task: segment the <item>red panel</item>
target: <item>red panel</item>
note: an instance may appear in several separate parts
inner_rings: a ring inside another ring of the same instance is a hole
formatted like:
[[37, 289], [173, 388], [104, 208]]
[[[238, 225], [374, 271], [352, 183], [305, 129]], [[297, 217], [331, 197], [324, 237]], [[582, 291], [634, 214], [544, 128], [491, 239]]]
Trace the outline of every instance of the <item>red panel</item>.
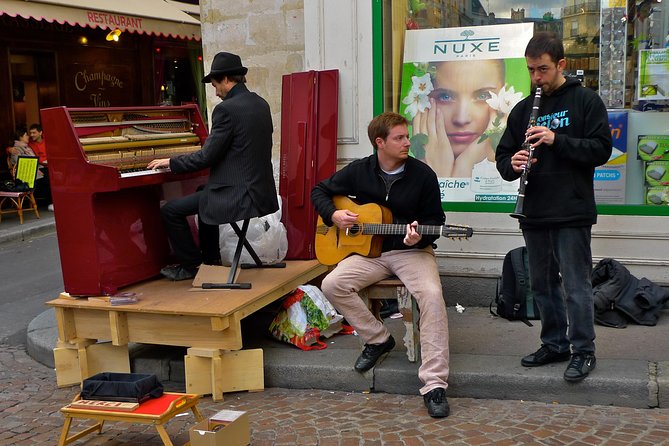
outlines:
[[310, 201], [310, 192], [314, 185], [333, 174], [336, 168], [337, 137], [338, 83], [338, 70], [333, 70], [296, 73], [283, 76], [282, 103], [282, 113], [280, 193], [283, 203], [282, 218], [288, 234], [288, 251], [286, 259], [315, 259], [314, 245], [315, 229], [317, 215]]
[[169, 245], [159, 214], [161, 200], [173, 198], [191, 193], [206, 180], [207, 171], [184, 175], [176, 175], [169, 173], [151, 174], [122, 178], [116, 168], [88, 163], [71, 117], [73, 113], [96, 115], [111, 111], [134, 112], [166, 110], [187, 115], [194, 124], [194, 130], [203, 144], [208, 132], [195, 105], [179, 107], [133, 107], [122, 109], [67, 109], [63, 107], [43, 109], [41, 115], [43, 126], [48, 137], [49, 165], [52, 194], [65, 291], [74, 295], [114, 294], [118, 288], [156, 276], [160, 269], [171, 261]]

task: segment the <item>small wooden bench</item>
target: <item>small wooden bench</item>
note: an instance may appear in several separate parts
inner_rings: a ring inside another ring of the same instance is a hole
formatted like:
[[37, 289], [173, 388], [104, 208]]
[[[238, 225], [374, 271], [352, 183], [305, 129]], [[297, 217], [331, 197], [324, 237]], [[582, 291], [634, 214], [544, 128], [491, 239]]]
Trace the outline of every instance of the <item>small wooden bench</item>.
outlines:
[[419, 310], [414, 297], [408, 291], [402, 282], [396, 277], [392, 277], [375, 283], [365, 288], [359, 292], [359, 295], [366, 300], [371, 311], [377, 319], [381, 320], [380, 313], [382, 304], [382, 300], [396, 298], [398, 302], [398, 307], [399, 311], [402, 315], [402, 319], [406, 330], [403, 340], [406, 350], [407, 357], [410, 362], [415, 362], [420, 360], [420, 347], [418, 323], [419, 315]]
[[[116, 411], [104, 409], [82, 408], [76, 408], [69, 405], [62, 407], [61, 411], [66, 417], [59, 441], [57, 446], [64, 446], [96, 431], [100, 433], [105, 421], [116, 422], [125, 422], [145, 424], [151, 424], [155, 426], [162, 441], [165, 446], [174, 446], [164, 426], [165, 423], [181, 413], [191, 410], [197, 422], [204, 420], [197, 406], [200, 396], [196, 394], [189, 394], [165, 392], [161, 397], [151, 399], [141, 404], [134, 411]], [[68, 437], [72, 421], [76, 418], [81, 419], [96, 420], [96, 424]], [[73, 402], [78, 400], [80, 396], [76, 396]]]

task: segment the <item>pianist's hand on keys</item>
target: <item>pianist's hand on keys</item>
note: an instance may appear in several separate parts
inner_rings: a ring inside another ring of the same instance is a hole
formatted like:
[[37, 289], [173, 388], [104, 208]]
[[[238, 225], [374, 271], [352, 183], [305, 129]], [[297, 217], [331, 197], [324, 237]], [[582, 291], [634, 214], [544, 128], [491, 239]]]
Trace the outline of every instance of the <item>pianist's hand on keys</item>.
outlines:
[[153, 160], [148, 164], [147, 168], [153, 170], [160, 169], [169, 168], [170, 163], [170, 159], [168, 158], [164, 158], [162, 159], [157, 159]]

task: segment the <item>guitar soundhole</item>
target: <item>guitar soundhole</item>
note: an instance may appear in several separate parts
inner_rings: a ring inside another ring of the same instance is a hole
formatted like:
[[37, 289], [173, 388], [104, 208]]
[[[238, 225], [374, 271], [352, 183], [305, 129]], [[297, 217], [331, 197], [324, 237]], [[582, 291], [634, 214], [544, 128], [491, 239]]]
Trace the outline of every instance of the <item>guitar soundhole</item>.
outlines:
[[346, 235], [352, 236], [356, 236], [360, 234], [361, 232], [361, 226], [359, 225], [355, 225], [348, 229], [348, 234]]

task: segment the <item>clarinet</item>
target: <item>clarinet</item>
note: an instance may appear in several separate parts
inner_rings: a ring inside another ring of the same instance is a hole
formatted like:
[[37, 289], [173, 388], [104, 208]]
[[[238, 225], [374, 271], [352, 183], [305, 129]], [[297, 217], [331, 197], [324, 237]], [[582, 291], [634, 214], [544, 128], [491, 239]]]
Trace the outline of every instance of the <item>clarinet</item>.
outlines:
[[[521, 147], [529, 152], [527, 163], [523, 166], [523, 170], [521, 175], [516, 204], [514, 211], [510, 216], [518, 219], [527, 217], [523, 213], [523, 209], [526, 187], [528, 183], [528, 178], [531, 168], [534, 149], [526, 138]], [[541, 87], [537, 87], [536, 89], [533, 103], [529, 121], [527, 128], [533, 127], [536, 123], [538, 115], [542, 91]]]

